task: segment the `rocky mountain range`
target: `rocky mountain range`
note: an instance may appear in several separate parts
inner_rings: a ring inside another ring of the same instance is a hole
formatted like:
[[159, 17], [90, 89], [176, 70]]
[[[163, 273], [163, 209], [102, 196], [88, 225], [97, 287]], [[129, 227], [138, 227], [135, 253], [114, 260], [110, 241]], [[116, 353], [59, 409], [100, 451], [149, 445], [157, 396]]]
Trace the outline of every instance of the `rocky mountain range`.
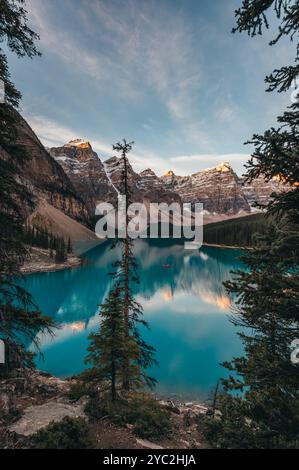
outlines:
[[[73, 240], [94, 240], [95, 206], [102, 201], [116, 203], [118, 195], [122, 192], [121, 182], [122, 162], [116, 155], [103, 162], [92, 148], [91, 143], [81, 139], [75, 139], [60, 147], [46, 149], [24, 119], [16, 114], [17, 140], [24, 150], [26, 164], [18, 178], [23, 181], [33, 194], [34, 208], [23, 208], [33, 225], [46, 227], [49, 232], [66, 237], [70, 235]], [[129, 178], [134, 201], [149, 203], [154, 202], [203, 203], [205, 211], [205, 223], [251, 214], [253, 201], [266, 203], [273, 191], [281, 191], [285, 187], [277, 181], [266, 182], [260, 179], [248, 184], [238, 177], [227, 161], [216, 167], [198, 172], [188, 176], [177, 176], [170, 170], [160, 177], [149, 168], [139, 173], [135, 172], [129, 163]], [[13, 155], [6, 154], [0, 145], [0, 158], [13, 159]]]
[[[243, 179], [238, 176], [228, 162], [224, 162], [216, 167], [200, 171], [189, 176], [177, 176], [171, 171], [166, 172], [163, 176], [159, 177], [149, 168], [137, 174], [129, 164], [129, 179], [133, 193], [133, 200], [138, 201], [149, 200], [153, 202], [169, 202], [194, 203], [199, 202], [203, 203], [206, 213], [233, 216], [241, 212], [250, 213], [254, 202], [263, 203], [267, 202], [273, 192], [282, 190], [282, 185], [276, 181], [267, 182], [263, 180], [250, 183], [245, 183]], [[95, 207], [100, 201], [116, 202], [117, 196], [121, 189], [121, 160], [115, 156], [103, 162], [93, 150], [89, 142], [79, 139], [75, 139], [61, 147], [49, 149], [49, 153], [62, 167], [74, 186], [78, 194], [85, 200], [89, 207]]]
[[[68, 237], [72, 232], [72, 238], [75, 240], [85, 239], [90, 240], [95, 238], [94, 232], [88, 228], [90, 225], [90, 213], [83, 199], [76, 190], [73, 184], [61, 166], [50, 155], [26, 121], [16, 112], [15, 119], [16, 136], [17, 144], [20, 144], [22, 148], [24, 164], [20, 172], [17, 177], [27, 188], [31, 192], [33, 205], [29, 207], [24, 204], [23, 210], [24, 214], [24, 218], [30, 219], [32, 225], [47, 228], [49, 232], [56, 235]], [[12, 153], [8, 154], [0, 145], [0, 158], [13, 162], [18, 157]]]
[[[48, 149], [50, 154], [61, 166], [75, 187], [77, 192], [84, 200], [88, 207], [93, 213], [97, 204], [104, 201], [116, 204], [118, 195], [122, 190], [121, 186], [122, 160], [114, 156], [103, 162], [93, 150], [89, 142], [79, 139], [75, 139], [61, 147], [56, 147]], [[169, 202], [174, 201], [181, 202], [180, 196], [169, 188], [163, 188], [163, 184], [156, 188], [151, 185], [146, 185], [142, 175], [135, 172], [129, 163], [128, 168], [129, 179], [134, 201], [140, 201], [149, 200], [153, 202]]]
[[[35, 202], [35, 206], [38, 206], [39, 201], [46, 201], [51, 205], [70, 217], [84, 224], [88, 224], [89, 215], [83, 200], [74, 187], [69, 178], [59, 164], [51, 157], [34, 132], [27, 123], [20, 115], [16, 115], [17, 129], [17, 143], [21, 145], [24, 150], [24, 157], [25, 164], [19, 177], [23, 182], [31, 191]], [[13, 159], [13, 154], [7, 157]]]

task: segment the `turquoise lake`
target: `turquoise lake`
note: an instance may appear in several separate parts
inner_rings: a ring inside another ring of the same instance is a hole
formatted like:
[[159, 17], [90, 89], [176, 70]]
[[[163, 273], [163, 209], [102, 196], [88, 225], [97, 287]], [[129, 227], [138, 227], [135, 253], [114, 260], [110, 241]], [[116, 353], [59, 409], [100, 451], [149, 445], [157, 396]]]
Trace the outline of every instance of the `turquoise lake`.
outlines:
[[[145, 339], [156, 348], [159, 367], [155, 367], [152, 372], [158, 381], [157, 393], [185, 399], [205, 399], [209, 397], [219, 378], [227, 375], [220, 363], [240, 354], [242, 347], [236, 329], [229, 320], [231, 304], [222, 283], [231, 278], [231, 271], [243, 267], [238, 259], [240, 251], [205, 247], [194, 251], [184, 250], [184, 244], [179, 241], [161, 240], [136, 240], [135, 245], [135, 252], [139, 265], [140, 284], [136, 288], [136, 297], [143, 306], [145, 319], [150, 323], [150, 331], [144, 330]], [[89, 332], [100, 327], [99, 307], [109, 291], [111, 266], [117, 257], [117, 253], [110, 249], [110, 244], [106, 241], [84, 255], [85, 264], [77, 268], [51, 273], [39, 273], [26, 276], [25, 284], [40, 309], [59, 323], [60, 329], [55, 331], [54, 339], [43, 335], [40, 339], [44, 360], [37, 359], [37, 367], [60, 377], [70, 376], [83, 371]]]

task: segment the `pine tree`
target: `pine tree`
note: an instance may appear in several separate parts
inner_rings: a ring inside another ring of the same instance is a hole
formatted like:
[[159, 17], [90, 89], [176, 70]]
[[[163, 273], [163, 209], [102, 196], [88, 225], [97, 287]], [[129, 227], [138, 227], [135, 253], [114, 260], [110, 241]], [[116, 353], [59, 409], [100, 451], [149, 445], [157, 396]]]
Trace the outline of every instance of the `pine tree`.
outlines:
[[58, 238], [57, 241], [56, 245], [55, 260], [56, 263], [62, 263], [66, 261], [67, 259], [67, 255], [66, 250], [65, 243], [63, 238]]
[[[157, 363], [154, 358], [154, 348], [146, 343], [142, 338], [140, 331], [140, 326], [148, 327], [148, 323], [144, 320], [142, 307], [135, 299], [133, 289], [134, 284], [139, 283], [138, 272], [138, 266], [133, 251], [133, 242], [128, 233], [128, 227], [129, 221], [128, 208], [131, 202], [132, 191], [130, 185], [128, 170], [128, 160], [127, 155], [132, 148], [133, 142], [128, 143], [124, 139], [123, 142], [115, 144], [112, 148], [121, 154], [120, 164], [122, 165], [121, 186], [122, 193], [125, 197], [125, 237], [117, 239], [117, 244], [121, 246], [121, 260], [115, 263], [116, 272], [114, 274], [114, 278], [120, 288], [123, 298], [124, 332], [126, 344], [130, 344], [133, 349], [133, 356], [136, 356], [134, 342], [138, 346], [139, 352], [138, 362], [142, 379], [147, 386], [152, 387], [156, 384], [155, 379], [149, 376], [146, 371], [148, 368]], [[123, 369], [123, 388], [127, 390], [134, 387], [134, 383], [136, 374], [130, 374], [132, 367], [130, 360], [130, 354], [128, 352]], [[132, 370], [135, 371], [135, 365]]]
[[[1, 368], [1, 372], [7, 373], [11, 368], [32, 365], [32, 355], [25, 352], [21, 338], [29, 340], [38, 346], [36, 334], [40, 331], [48, 331], [53, 324], [49, 318], [42, 316], [34, 304], [30, 295], [19, 285], [20, 267], [27, 255], [27, 251], [23, 243], [24, 208], [29, 208], [33, 205], [30, 193], [15, 176], [21, 174], [24, 161], [28, 157], [22, 147], [16, 143], [18, 116], [15, 109], [18, 105], [21, 95], [11, 81], [5, 53], [0, 48], [0, 79], [5, 83], [5, 103], [0, 103], [0, 189], [1, 195], [0, 218], [0, 338], [4, 341], [6, 348], [6, 365]], [[1, 0], [0, 27], [0, 41], [6, 43], [7, 48], [21, 57], [25, 56], [32, 57], [39, 54], [33, 42], [39, 37], [27, 26], [26, 12], [22, 6], [23, 1], [17, 1]]]
[[[258, 237], [256, 249], [246, 252], [243, 260], [249, 268], [247, 272], [239, 271], [231, 282], [225, 284], [236, 301], [233, 322], [239, 327], [246, 328], [240, 333], [246, 355], [223, 365], [233, 373], [223, 384], [227, 392], [241, 392], [240, 396], [225, 393], [220, 400], [221, 420], [209, 422], [210, 436], [222, 447], [298, 447], [299, 437], [299, 368], [290, 359], [292, 340], [299, 337], [299, 190], [299, 136], [298, 132], [299, 106], [295, 101], [278, 120], [278, 127], [268, 130], [262, 134], [256, 134], [250, 142], [256, 147], [248, 166], [248, 180], [261, 175], [268, 179], [276, 177], [289, 186], [289, 192], [274, 195], [267, 209], [272, 221], [265, 234]], [[285, 34], [294, 38], [298, 33], [299, 3], [294, 1], [280, 0], [265, 2], [261, 0], [244, 0], [241, 8], [236, 11], [237, 25], [234, 31], [247, 31], [251, 36], [262, 34], [263, 26], [269, 27], [267, 16], [272, 5], [280, 22], [279, 33], [270, 44], [275, 45]], [[296, 64], [276, 70], [265, 79], [270, 91], [287, 91], [298, 72], [299, 49], [297, 44]], [[238, 432], [233, 431], [237, 426]]]
[[48, 232], [47, 228], [40, 229], [32, 226], [26, 221], [23, 228], [22, 240], [25, 244], [30, 246], [34, 246], [46, 249], [53, 249], [53, 235]]
[[69, 236], [68, 240], [67, 251], [68, 254], [72, 253], [73, 249], [72, 248], [71, 239]]
[[92, 368], [85, 372], [85, 379], [87, 378], [89, 382], [97, 383], [103, 380], [109, 380], [111, 384], [111, 398], [113, 402], [117, 399], [116, 383], [121, 378], [123, 362], [125, 352], [124, 343], [124, 324], [122, 302], [119, 286], [115, 285], [111, 290], [106, 300], [101, 306], [100, 312], [101, 320], [100, 330], [95, 333], [91, 333], [89, 337], [90, 343], [88, 350], [89, 353], [86, 359], [86, 364], [92, 364]]
[[125, 215], [125, 237], [117, 239], [112, 248], [121, 247], [121, 259], [114, 264], [115, 272], [112, 273], [112, 287], [108, 296], [101, 308], [100, 313], [102, 320], [99, 332], [90, 335], [91, 344], [88, 349], [89, 353], [86, 362], [92, 364], [92, 368], [84, 372], [82, 377], [85, 381], [97, 383], [104, 379], [109, 380], [111, 384], [111, 398], [113, 402], [117, 399], [116, 384], [120, 383], [125, 391], [135, 390], [146, 386], [153, 387], [156, 380], [148, 376], [146, 369], [156, 363], [153, 356], [155, 350], [142, 339], [139, 329], [141, 325], [148, 327], [147, 322], [142, 318], [143, 312], [142, 307], [134, 298], [133, 285], [139, 281], [137, 271], [138, 266], [133, 253], [133, 242], [128, 235], [128, 226], [129, 220], [127, 208], [131, 201], [131, 192], [128, 174], [128, 166], [127, 153], [132, 149], [132, 143], [127, 143], [124, 139], [123, 143], [118, 143], [112, 148], [121, 153], [121, 163], [123, 167], [121, 178], [123, 196], [127, 197], [124, 209]]
[[[6, 43], [8, 49], [13, 52], [19, 57], [24, 57], [26, 56], [31, 58], [40, 54], [35, 45], [35, 40], [39, 39], [38, 35], [27, 26], [27, 13], [23, 6], [25, 0], [1, 0], [0, 33], [0, 43]], [[22, 152], [15, 143], [16, 131], [16, 122], [17, 116], [13, 109], [17, 107], [22, 96], [11, 81], [7, 62], [7, 58], [2, 48], [0, 48], [0, 79], [4, 82], [5, 88], [5, 102], [0, 105], [0, 123], [1, 147], [6, 151], [17, 150], [19, 156]]]

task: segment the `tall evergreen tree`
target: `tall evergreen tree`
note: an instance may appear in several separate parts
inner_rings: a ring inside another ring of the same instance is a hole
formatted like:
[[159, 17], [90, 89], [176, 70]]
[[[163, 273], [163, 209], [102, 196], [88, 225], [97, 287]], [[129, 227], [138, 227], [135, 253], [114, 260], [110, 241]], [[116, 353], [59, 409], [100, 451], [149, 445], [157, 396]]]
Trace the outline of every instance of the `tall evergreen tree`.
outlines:
[[[7, 372], [11, 367], [32, 365], [31, 356], [25, 352], [21, 338], [26, 338], [37, 345], [36, 335], [41, 330], [47, 332], [52, 325], [51, 320], [41, 315], [35, 306], [29, 294], [21, 287], [17, 280], [20, 275], [20, 267], [27, 256], [27, 252], [23, 244], [23, 228], [25, 208], [32, 206], [31, 194], [21, 183], [16, 176], [22, 173], [22, 167], [27, 156], [21, 146], [16, 143], [18, 116], [15, 109], [18, 105], [21, 95], [11, 81], [7, 63], [7, 57], [1, 47], [0, 52], [0, 78], [5, 84], [5, 102], [0, 104], [0, 191], [1, 195], [0, 218], [0, 339], [5, 342], [6, 350], [6, 363], [1, 372]], [[1, 0], [0, 9], [0, 43], [6, 43], [7, 48], [16, 53], [18, 57], [32, 57], [39, 54], [34, 43], [38, 37], [27, 25], [27, 19], [22, 0]]]
[[[124, 332], [127, 344], [134, 338], [140, 351], [138, 361], [143, 378], [145, 382], [149, 387], [153, 387], [156, 381], [147, 374], [146, 370], [156, 363], [154, 356], [154, 348], [146, 343], [142, 338], [140, 331], [140, 326], [148, 327], [148, 323], [144, 320], [142, 306], [135, 300], [133, 288], [139, 282], [138, 271], [138, 266], [133, 251], [133, 242], [128, 233], [128, 226], [130, 219], [128, 213], [128, 208], [132, 201], [132, 191], [128, 171], [129, 166], [127, 154], [131, 151], [133, 142], [128, 143], [124, 139], [123, 142], [114, 145], [112, 148], [120, 154], [120, 164], [122, 165], [121, 184], [121, 192], [125, 199], [125, 203], [123, 209], [125, 216], [125, 233], [123, 238], [118, 238], [117, 242], [121, 247], [121, 260], [115, 263], [116, 270], [114, 277], [119, 284], [123, 298]], [[124, 364], [123, 383], [123, 387], [128, 390], [131, 387], [129, 370], [131, 369], [129, 354]]]
[[67, 251], [68, 254], [72, 253], [73, 249], [72, 248], [71, 238], [69, 236], [68, 240]]
[[140, 325], [148, 326], [147, 322], [142, 318], [142, 307], [134, 298], [133, 285], [138, 282], [137, 265], [133, 252], [133, 243], [128, 234], [128, 226], [129, 220], [127, 208], [131, 201], [131, 193], [128, 175], [128, 166], [127, 153], [132, 149], [132, 144], [124, 141], [113, 146], [114, 150], [121, 152], [122, 176], [122, 190], [126, 200], [123, 210], [125, 214], [125, 237], [117, 239], [112, 248], [121, 247], [121, 258], [114, 265], [115, 270], [112, 274], [112, 286], [108, 295], [100, 310], [101, 322], [99, 331], [90, 335], [90, 345], [88, 349], [89, 353], [85, 361], [93, 366], [83, 373], [82, 377], [85, 381], [96, 384], [103, 379], [109, 380], [111, 385], [111, 398], [113, 402], [117, 399], [116, 383], [122, 384], [122, 388], [127, 391], [139, 389], [146, 385], [150, 387], [154, 386], [156, 380], [148, 376], [146, 369], [156, 363], [153, 355], [155, 350], [143, 340], [139, 329]]
[[[255, 148], [248, 169], [247, 178], [251, 180], [262, 174], [267, 180], [277, 177], [288, 186], [289, 192], [273, 195], [273, 199], [267, 208], [272, 221], [265, 234], [258, 237], [256, 249], [246, 253], [242, 260], [250, 267], [248, 272], [238, 271], [231, 282], [225, 285], [237, 301], [233, 322], [244, 329], [240, 335], [244, 345], [245, 356], [224, 364], [233, 374], [223, 383], [227, 391], [241, 392], [240, 396], [226, 394], [221, 397], [221, 418], [209, 423], [210, 435], [220, 446], [249, 447], [299, 447], [299, 367], [291, 362], [291, 341], [299, 336], [299, 186], [299, 135], [298, 131], [299, 113], [298, 99], [285, 112], [278, 120], [278, 127], [253, 136], [250, 142]], [[288, 35], [293, 39], [298, 37], [299, 2], [289, 0], [244, 0], [241, 8], [236, 11], [237, 25], [233, 32], [246, 31], [250, 35], [262, 34], [263, 27], [269, 28], [268, 18], [271, 7], [280, 21], [278, 33], [270, 44], [274, 45], [284, 36]], [[268, 91], [288, 91], [298, 72], [299, 47], [297, 43], [295, 63], [275, 71], [267, 77]]]
[[89, 337], [90, 341], [90, 345], [88, 349], [89, 354], [86, 359], [86, 363], [92, 364], [92, 368], [85, 372], [85, 379], [87, 378], [89, 382], [93, 382], [97, 383], [102, 380], [109, 380], [111, 384], [111, 398], [113, 402], [117, 399], [116, 382], [121, 379], [122, 375], [123, 360], [125, 351], [124, 342], [124, 329], [123, 306], [119, 286], [115, 285], [111, 290], [106, 300], [101, 306], [100, 314], [101, 316], [101, 323], [100, 330], [95, 333], [91, 333]]
[[64, 239], [62, 238], [57, 238], [55, 256], [55, 262], [58, 263], [62, 263], [66, 261], [67, 259], [67, 254]]

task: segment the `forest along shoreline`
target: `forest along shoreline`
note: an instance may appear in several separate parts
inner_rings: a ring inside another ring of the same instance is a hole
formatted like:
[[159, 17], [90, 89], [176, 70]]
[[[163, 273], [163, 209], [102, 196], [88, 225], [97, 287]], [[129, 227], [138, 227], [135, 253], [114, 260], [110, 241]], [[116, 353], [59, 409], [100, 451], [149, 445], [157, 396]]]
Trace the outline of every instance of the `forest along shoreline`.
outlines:
[[30, 247], [30, 255], [21, 268], [21, 273], [25, 275], [34, 273], [53, 272], [69, 269], [81, 266], [84, 262], [84, 259], [71, 253], [67, 254], [66, 259], [63, 261], [56, 262], [49, 250], [42, 248], [34, 247]]
[[[71, 239], [67, 241], [62, 238], [54, 237], [45, 231], [41, 232], [27, 226], [25, 242], [27, 246], [29, 255], [21, 269], [22, 274], [28, 274], [40, 272], [54, 272], [81, 266], [84, 262], [84, 258], [74, 255]], [[207, 247], [236, 250], [251, 250], [255, 245], [255, 233], [264, 233], [268, 225], [268, 222], [262, 213], [255, 213], [245, 217], [233, 218], [211, 223], [205, 224], [204, 231], [203, 247]]]
[[[35, 273], [52, 272], [62, 271], [62, 270], [75, 268], [83, 265], [85, 262], [84, 258], [77, 256], [72, 253], [67, 255], [66, 261], [56, 262], [50, 254], [49, 250], [42, 248], [34, 247], [30, 247], [30, 255], [21, 268], [21, 273], [24, 275]], [[202, 247], [209, 247], [222, 249], [241, 250], [249, 250], [253, 247], [235, 246], [225, 245], [209, 243], [203, 243]]]

